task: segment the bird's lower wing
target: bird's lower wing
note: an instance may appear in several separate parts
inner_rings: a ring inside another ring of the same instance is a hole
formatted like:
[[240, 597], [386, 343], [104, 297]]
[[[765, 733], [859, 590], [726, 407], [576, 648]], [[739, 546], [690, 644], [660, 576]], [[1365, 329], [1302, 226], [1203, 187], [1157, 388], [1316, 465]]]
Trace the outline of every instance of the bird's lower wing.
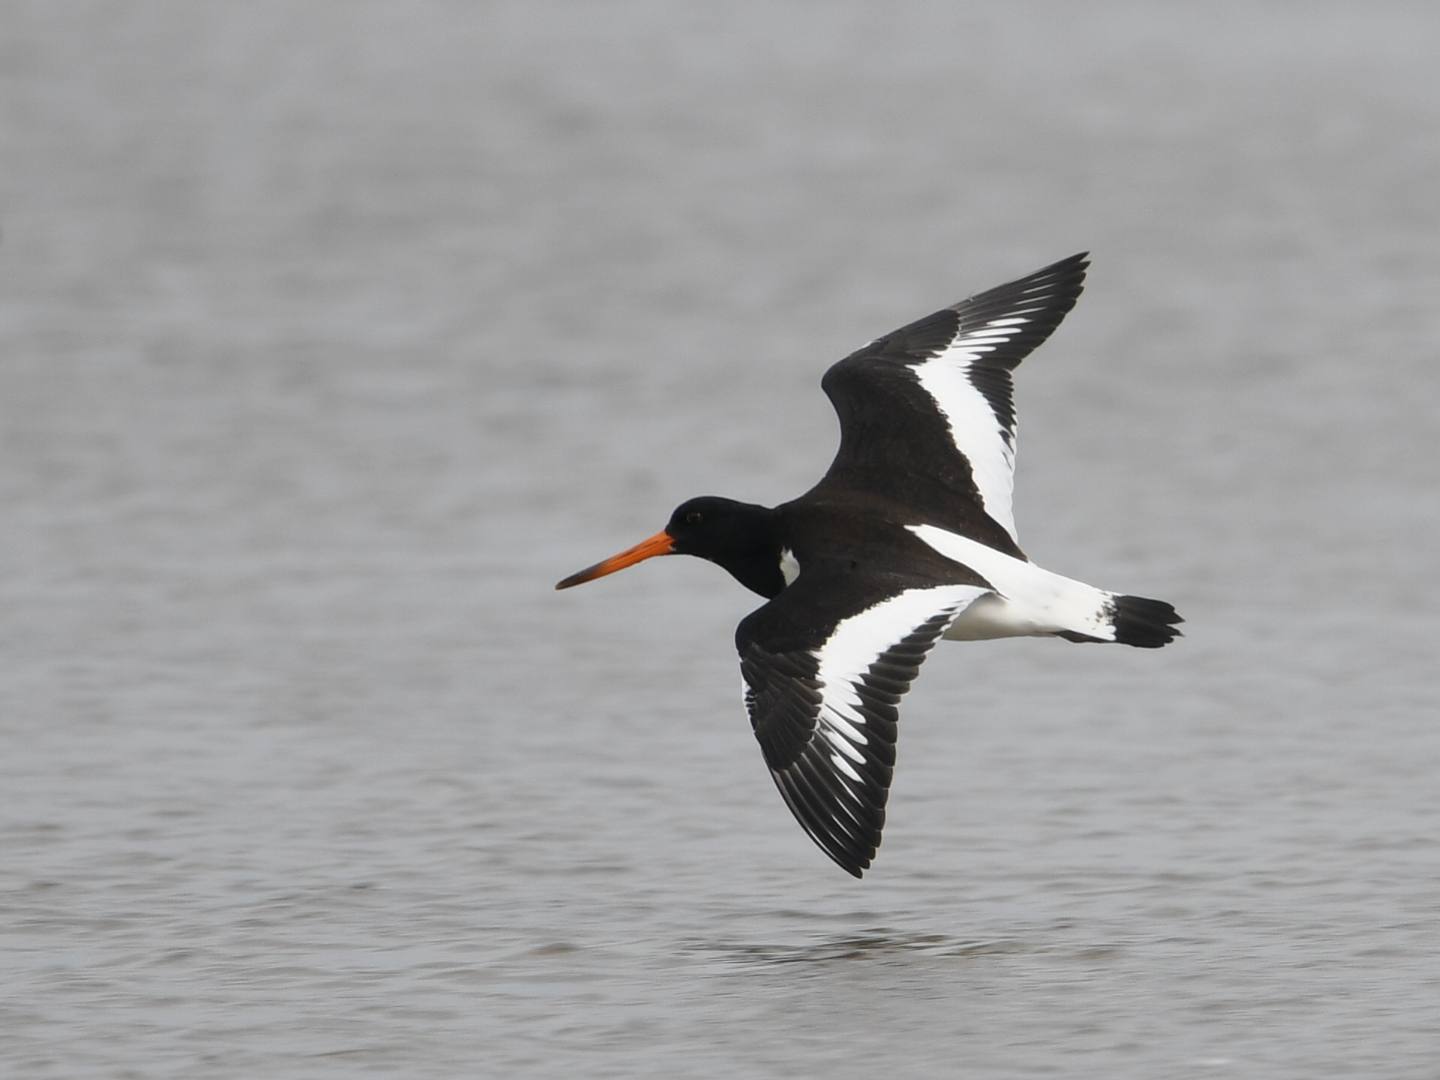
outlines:
[[905, 588], [878, 582], [847, 611], [834, 611], [836, 595], [856, 595], [853, 578], [842, 592], [823, 580], [803, 578], [741, 623], [737, 635], [749, 715], [770, 772], [785, 801], [808, 834], [837, 864], [858, 878], [869, 867], [880, 841], [894, 763], [899, 704], [930, 648], [968, 605], [989, 590], [973, 585], [930, 585]]

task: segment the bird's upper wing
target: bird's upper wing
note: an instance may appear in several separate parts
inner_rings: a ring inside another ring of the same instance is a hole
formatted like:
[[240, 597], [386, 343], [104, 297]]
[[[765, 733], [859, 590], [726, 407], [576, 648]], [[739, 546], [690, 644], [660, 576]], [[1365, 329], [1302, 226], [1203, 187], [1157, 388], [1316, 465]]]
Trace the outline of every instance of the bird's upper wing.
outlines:
[[817, 493], [829, 486], [900, 498], [931, 520], [978, 536], [994, 532], [994, 546], [1018, 551], [1011, 504], [1016, 430], [1011, 371], [1051, 334], [1078, 299], [1088, 262], [1083, 252], [1013, 282], [979, 294], [888, 334], [830, 367], [821, 383], [840, 417], [842, 444]]
[[842, 591], [823, 574], [806, 575], [740, 624], [737, 640], [752, 725], [775, 783], [802, 827], [837, 864], [858, 878], [869, 865], [879, 845], [894, 762], [899, 704], [929, 650], [963, 609], [988, 590], [977, 585], [953, 584], [902, 587], [891, 577], [858, 584], [852, 575]]

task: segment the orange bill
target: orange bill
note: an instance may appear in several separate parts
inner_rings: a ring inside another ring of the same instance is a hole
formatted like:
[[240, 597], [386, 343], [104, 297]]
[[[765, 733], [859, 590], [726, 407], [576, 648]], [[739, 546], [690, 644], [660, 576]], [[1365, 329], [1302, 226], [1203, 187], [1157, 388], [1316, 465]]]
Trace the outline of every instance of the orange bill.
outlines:
[[663, 531], [629, 549], [566, 578], [556, 585], [556, 589], [565, 589], [615, 572], [654, 556], [672, 554], [674, 540], [667, 532]]

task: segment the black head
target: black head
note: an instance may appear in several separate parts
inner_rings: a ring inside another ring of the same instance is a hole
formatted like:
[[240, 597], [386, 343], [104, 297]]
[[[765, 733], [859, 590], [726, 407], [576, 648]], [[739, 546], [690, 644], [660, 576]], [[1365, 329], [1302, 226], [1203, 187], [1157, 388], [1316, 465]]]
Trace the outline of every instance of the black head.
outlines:
[[566, 588], [608, 574], [658, 554], [689, 554], [717, 563], [748, 588], [767, 597], [776, 596], [786, 585], [780, 566], [781, 544], [775, 510], [720, 497], [709, 496], [693, 498], [678, 506], [663, 532], [636, 546], [559, 582], [558, 588]]
[[664, 531], [673, 538], [672, 552], [680, 554], [690, 554], [723, 564], [728, 558], [750, 554], [757, 546], [766, 547], [773, 524], [774, 510], [721, 497], [705, 496], [687, 500], [674, 511]]

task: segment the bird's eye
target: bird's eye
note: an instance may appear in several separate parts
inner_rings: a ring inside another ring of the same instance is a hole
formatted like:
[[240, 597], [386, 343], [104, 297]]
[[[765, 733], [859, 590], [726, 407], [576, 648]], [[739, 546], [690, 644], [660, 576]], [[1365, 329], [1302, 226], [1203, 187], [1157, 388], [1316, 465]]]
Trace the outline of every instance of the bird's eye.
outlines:
[[703, 519], [703, 515], [697, 511], [691, 511], [687, 513], [685, 520], [687, 524], [694, 525], [698, 525], [702, 523]]

